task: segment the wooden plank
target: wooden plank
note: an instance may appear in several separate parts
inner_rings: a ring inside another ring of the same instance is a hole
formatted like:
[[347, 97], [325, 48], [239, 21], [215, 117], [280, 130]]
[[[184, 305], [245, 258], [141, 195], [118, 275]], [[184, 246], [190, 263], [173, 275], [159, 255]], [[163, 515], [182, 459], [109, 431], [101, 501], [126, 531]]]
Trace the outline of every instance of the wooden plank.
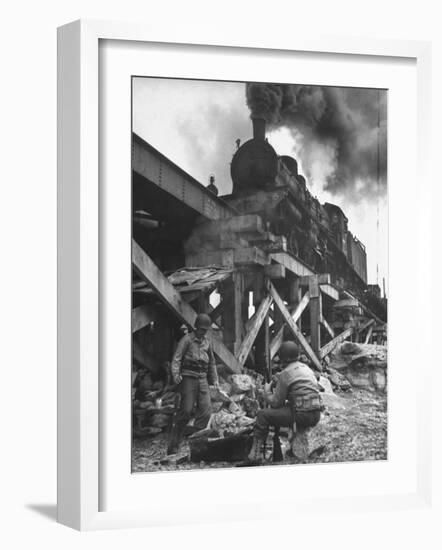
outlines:
[[335, 287], [330, 284], [320, 284], [320, 288], [323, 293], [335, 301], [339, 300], [339, 291]]
[[[132, 240], [132, 259], [133, 267], [143, 280], [152, 286], [154, 290], [163, 302], [183, 321], [193, 326], [197, 315], [196, 311], [188, 304], [182, 300], [179, 294], [146, 253], [138, 244], [135, 240]], [[242, 367], [235, 357], [226, 347], [223, 343], [215, 338], [212, 338], [214, 352], [228, 368], [234, 373], [242, 373]]]
[[366, 344], [370, 343], [370, 341], [372, 334], [373, 330], [373, 326], [370, 326], [365, 339], [364, 342]]
[[193, 254], [186, 255], [185, 262], [186, 267], [198, 267], [214, 265], [215, 266], [222, 266], [230, 269], [234, 267], [234, 253], [233, 249], [225, 249], [227, 250], [211, 251], [203, 251]]
[[298, 276], [312, 275], [315, 273], [298, 259], [286, 252], [278, 252], [270, 254], [270, 258], [276, 262], [281, 264], [287, 269], [293, 273]]
[[182, 300], [180, 295], [151, 259], [139, 245], [132, 239], [132, 262], [135, 269], [142, 279], [146, 281], [153, 289], [163, 302], [176, 312], [181, 321], [187, 322], [193, 326], [197, 314], [189, 304]]
[[270, 358], [273, 359], [280, 347], [283, 341], [283, 337], [284, 327], [282, 326], [277, 332], [272, 339], [270, 345]]
[[266, 265], [270, 263], [270, 261], [266, 253], [256, 246], [251, 247], [234, 249], [233, 254], [233, 259], [235, 264], [239, 264], [244, 265], [251, 264]]
[[232, 279], [223, 285], [221, 291], [221, 298], [224, 305], [222, 312], [222, 316], [223, 338], [226, 345], [235, 356], [242, 339], [243, 329], [242, 311], [243, 291], [243, 274], [239, 272], [234, 272]]
[[351, 336], [355, 330], [354, 327], [350, 327], [344, 331], [322, 347], [319, 352], [319, 355], [322, 360], [325, 357], [334, 350], [336, 346]]
[[357, 307], [360, 305], [358, 300], [353, 298], [349, 298], [341, 300], [340, 300], [336, 302], [333, 306], [335, 308], [350, 308]]
[[358, 332], [362, 332], [369, 327], [369, 326], [374, 325], [375, 321], [374, 319], [371, 319], [367, 321], [357, 329]]
[[250, 351], [262, 324], [267, 314], [273, 300], [271, 296], [267, 295], [262, 301], [258, 309], [253, 316], [251, 324], [247, 334], [244, 339], [239, 348], [237, 355], [238, 362], [243, 365]]
[[320, 323], [322, 316], [322, 301], [319, 286], [319, 276], [316, 275], [309, 277], [310, 309], [310, 329], [311, 345], [315, 353], [317, 354], [321, 346], [320, 333]]
[[[291, 315], [294, 322], [296, 323], [300, 318], [302, 313], [308, 305], [310, 298], [310, 294], [308, 290], [304, 295]], [[271, 360], [275, 356], [279, 348], [282, 343], [283, 339], [284, 326], [281, 326], [276, 333], [272, 340], [270, 344], [270, 354]]]
[[242, 365], [238, 362], [236, 358], [225, 345], [222, 341], [212, 337], [212, 344], [214, 352], [218, 357], [227, 367], [231, 372], [235, 374], [239, 374], [243, 372]]
[[[387, 323], [381, 319], [375, 314], [367, 307], [363, 304], [359, 302], [358, 305], [362, 308], [363, 312], [367, 314], [367, 316], [368, 316], [374, 319], [378, 323], [381, 325], [385, 325]], [[348, 291], [344, 291], [344, 293], [348, 298], [355, 299]]]
[[[330, 285], [331, 283], [331, 278], [330, 274], [326, 273], [324, 274], [318, 274], [316, 275], [318, 279], [318, 284], [324, 284]], [[301, 286], [309, 286], [310, 280], [310, 276], [304, 276], [300, 277], [299, 282]]]
[[294, 322], [297, 322], [303, 312], [309, 303], [310, 299], [310, 293], [308, 290], [304, 295], [294, 311], [293, 310], [292, 317]]
[[318, 370], [322, 371], [322, 366], [318, 358], [302, 333], [294, 321], [290, 313], [276, 290], [273, 285], [269, 282], [269, 287], [270, 293], [276, 305], [281, 312], [283, 316], [285, 321], [288, 325], [292, 332], [295, 338], [308, 356], [314, 364]]
[[321, 322], [324, 327], [330, 335], [332, 339], [335, 338], [335, 334], [334, 331], [325, 318], [322, 316]]
[[132, 333], [136, 332], [144, 327], [150, 323], [156, 321], [156, 313], [154, 308], [149, 304], [144, 304], [132, 309]]

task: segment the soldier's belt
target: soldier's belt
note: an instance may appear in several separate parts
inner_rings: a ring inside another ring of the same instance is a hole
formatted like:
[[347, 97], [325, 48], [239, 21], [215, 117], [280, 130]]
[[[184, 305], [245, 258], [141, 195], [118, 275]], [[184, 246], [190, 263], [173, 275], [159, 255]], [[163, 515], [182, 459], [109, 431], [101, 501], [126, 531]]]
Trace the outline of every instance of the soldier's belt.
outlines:
[[208, 365], [203, 363], [193, 362], [185, 362], [183, 365], [183, 371], [194, 372], [192, 373], [198, 374], [207, 373], [208, 367]]
[[296, 397], [292, 401], [292, 406], [296, 412], [306, 412], [318, 410], [323, 410], [323, 404], [320, 395], [312, 394], [313, 395]]

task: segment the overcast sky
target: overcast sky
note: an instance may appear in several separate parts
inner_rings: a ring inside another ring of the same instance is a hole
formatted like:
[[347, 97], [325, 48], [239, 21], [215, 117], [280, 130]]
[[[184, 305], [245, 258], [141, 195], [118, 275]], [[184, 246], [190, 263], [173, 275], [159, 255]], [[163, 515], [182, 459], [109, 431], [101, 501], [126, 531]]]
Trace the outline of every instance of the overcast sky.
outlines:
[[[231, 193], [230, 162], [236, 148], [236, 139], [240, 138], [242, 143], [251, 138], [252, 131], [249, 108], [246, 101], [246, 88], [244, 83], [143, 78], [135, 78], [133, 82], [133, 130], [144, 139], [203, 184], [208, 185], [210, 175], [214, 174], [221, 195]], [[313, 134], [308, 128], [298, 132], [300, 127], [286, 126], [283, 119], [266, 136], [279, 155], [286, 154], [297, 158], [300, 173], [307, 175], [307, 184], [311, 193], [322, 202], [329, 202], [339, 205], [348, 217], [349, 230], [367, 246], [368, 283], [381, 283], [384, 276], [388, 293], [387, 263], [387, 199], [385, 178], [372, 179], [361, 170], [356, 179], [352, 176], [364, 162], [356, 157], [351, 160], [352, 170], [345, 185], [332, 185], [333, 177], [344, 172], [338, 166], [340, 140], [333, 137], [334, 128], [340, 125], [332, 124], [326, 140], [316, 141], [312, 147]], [[366, 157], [386, 156], [386, 133], [383, 140], [378, 142], [379, 113], [386, 132], [386, 92], [358, 91], [346, 100], [346, 89], [336, 89], [338, 100], [338, 109], [345, 120], [356, 121], [347, 141]], [[319, 106], [327, 111], [327, 99], [320, 96]], [[307, 97], [310, 109], [313, 95]], [[383, 102], [379, 108], [379, 96]], [[334, 110], [334, 102], [328, 110]]]

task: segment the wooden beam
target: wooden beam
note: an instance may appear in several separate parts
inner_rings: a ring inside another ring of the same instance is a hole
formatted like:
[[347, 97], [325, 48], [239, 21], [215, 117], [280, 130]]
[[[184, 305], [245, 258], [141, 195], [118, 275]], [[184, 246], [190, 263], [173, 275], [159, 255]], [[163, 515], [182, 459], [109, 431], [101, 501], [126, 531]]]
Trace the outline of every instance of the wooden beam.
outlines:
[[315, 273], [302, 262], [288, 253], [286, 252], [278, 252], [270, 254], [271, 259], [280, 264], [293, 273], [298, 276], [312, 275]]
[[371, 325], [368, 330], [364, 342], [366, 344], [370, 343], [370, 341], [372, 334], [373, 330], [373, 326]]
[[356, 299], [352, 298], [348, 298], [346, 299], [340, 300], [336, 302], [333, 306], [335, 308], [348, 308], [359, 307], [359, 301]]
[[275, 356], [279, 349], [283, 341], [283, 339], [284, 327], [282, 326], [277, 332], [272, 339], [270, 345], [270, 356], [271, 360]]
[[[316, 276], [318, 280], [318, 284], [331, 284], [331, 278], [330, 274], [326, 273], [324, 274], [317, 274]], [[310, 282], [310, 276], [303, 276], [299, 278], [299, 284], [302, 286], [309, 286]]]
[[260, 265], [268, 265], [270, 261], [266, 253], [256, 246], [252, 246], [245, 248], [238, 248], [233, 251], [234, 255], [233, 260], [234, 264], [243, 265], [255, 264]]
[[322, 365], [304, 336], [300, 330], [297, 326], [282, 299], [274, 287], [270, 282], [269, 284], [269, 290], [272, 297], [276, 305], [281, 312], [283, 316], [286, 323], [287, 323], [295, 338], [308, 356], [314, 364], [318, 370], [322, 371]]
[[369, 326], [374, 325], [375, 321], [374, 319], [371, 319], [367, 321], [357, 329], [358, 332], [362, 332], [369, 327]]
[[[367, 315], [368, 316], [374, 319], [378, 323], [381, 325], [385, 325], [387, 323], [381, 319], [370, 310], [370, 309], [360, 302], [358, 304]], [[352, 299], [356, 299], [352, 294], [347, 291], [344, 291], [344, 293], [347, 297]]]
[[319, 287], [319, 276], [315, 275], [309, 277], [310, 309], [310, 327], [311, 345], [314, 352], [318, 354], [321, 346], [320, 333], [320, 323], [322, 316], [322, 304], [321, 293]]
[[220, 301], [220, 302], [213, 310], [209, 312], [209, 316], [211, 317], [212, 321], [216, 323], [217, 319], [221, 316], [225, 303], [222, 301]]
[[[197, 315], [196, 311], [188, 304], [181, 299], [180, 295], [142, 248], [138, 244], [135, 240], [132, 240], [132, 263], [134, 268], [141, 278], [149, 284], [160, 298], [181, 320], [192, 326], [193, 326]], [[242, 367], [238, 362], [234, 355], [229, 351], [223, 343], [215, 338], [212, 338], [214, 352], [228, 368], [234, 373], [242, 373]]]
[[193, 308], [183, 300], [180, 295], [151, 259], [135, 240], [132, 240], [132, 263], [134, 268], [141, 278], [147, 282], [153, 289], [162, 301], [168, 306], [175, 311], [180, 320], [188, 323], [193, 326], [197, 314]]
[[319, 355], [322, 360], [325, 357], [334, 350], [337, 345], [344, 341], [352, 335], [354, 331], [354, 327], [350, 327], [344, 331], [322, 347], [319, 352]]
[[330, 284], [320, 284], [320, 288], [323, 293], [335, 301], [339, 300], [339, 290]]
[[132, 309], [132, 333], [136, 332], [146, 326], [150, 323], [156, 321], [156, 313], [154, 308], [149, 304], [144, 304]]
[[[278, 329], [270, 344], [270, 354], [271, 360], [275, 356], [283, 340], [284, 325]], [[291, 315], [294, 322], [296, 323], [300, 318], [302, 313], [307, 306], [310, 300], [310, 294], [308, 290], [304, 295]]]
[[241, 342], [243, 333], [243, 321], [242, 317], [244, 293], [243, 290], [243, 281], [244, 277], [242, 273], [235, 271], [231, 279], [227, 283], [223, 284], [221, 294], [222, 301], [225, 305], [222, 311], [222, 316], [223, 338], [226, 345], [235, 356]]
[[243, 365], [250, 351], [262, 324], [267, 315], [268, 311], [273, 300], [271, 296], [267, 295], [262, 301], [258, 309], [255, 313], [246, 336], [240, 346], [237, 355], [238, 362]]
[[322, 324], [327, 331], [330, 335], [332, 339], [335, 338], [335, 334], [334, 331], [325, 318], [322, 315], [321, 322]]
[[[314, 275], [315, 273], [302, 262], [298, 259], [286, 252], [276, 252], [270, 254], [270, 258], [274, 261], [281, 264], [288, 270], [300, 278], [307, 277]], [[321, 291], [335, 301], [339, 298], [339, 291], [334, 286], [330, 284], [329, 274], [320, 274], [319, 277], [323, 277], [321, 280], [326, 282], [322, 283], [320, 281]]]

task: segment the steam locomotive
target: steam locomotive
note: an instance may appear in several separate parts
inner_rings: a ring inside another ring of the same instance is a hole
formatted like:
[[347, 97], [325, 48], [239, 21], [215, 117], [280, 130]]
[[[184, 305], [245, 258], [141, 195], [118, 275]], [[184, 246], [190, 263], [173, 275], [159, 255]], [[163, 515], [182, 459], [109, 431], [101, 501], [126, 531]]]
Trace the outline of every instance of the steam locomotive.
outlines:
[[272, 233], [286, 237], [288, 250], [316, 272], [330, 274], [334, 284], [352, 291], [361, 298], [367, 290], [367, 263], [365, 246], [348, 229], [348, 220], [343, 211], [336, 205], [329, 203], [321, 204], [308, 190], [304, 176], [299, 174], [296, 160], [289, 156], [279, 156], [267, 140], [265, 134], [265, 120], [260, 118], [252, 118], [253, 128], [253, 138], [238, 147], [231, 162], [232, 194], [222, 198], [242, 214], [255, 213], [260, 215]]

